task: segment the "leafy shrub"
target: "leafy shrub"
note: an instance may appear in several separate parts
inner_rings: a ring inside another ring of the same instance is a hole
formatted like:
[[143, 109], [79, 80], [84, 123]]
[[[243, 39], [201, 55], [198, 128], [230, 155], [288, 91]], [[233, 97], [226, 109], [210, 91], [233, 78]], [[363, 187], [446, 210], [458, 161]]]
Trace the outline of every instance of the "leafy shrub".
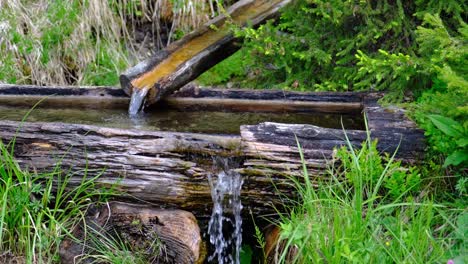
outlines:
[[450, 165], [456, 166], [461, 164], [465, 165], [468, 160], [468, 130], [459, 123], [449, 118], [438, 115], [428, 115], [429, 118], [436, 127], [453, 141], [455, 142], [456, 148], [446, 159], [443, 166], [446, 167]]
[[[290, 5], [282, 14], [279, 23], [268, 23], [256, 29], [238, 30], [237, 34], [246, 38], [247, 44], [256, 60], [257, 69], [261, 71], [262, 87], [274, 86], [284, 88], [299, 88], [303, 90], [392, 90], [401, 96], [403, 91], [429, 88], [434, 76], [450, 74], [446, 64], [455, 72], [462, 69], [460, 62], [466, 59], [466, 25], [462, 19], [466, 4], [460, 1], [393, 1], [351, 1], [299, 0]], [[445, 62], [452, 59], [451, 63]]]
[[[409, 115], [425, 131], [429, 145], [428, 157], [438, 160], [439, 156], [446, 157], [460, 149], [456, 142], [442, 132], [427, 116], [434, 114], [444, 116], [458, 122], [464, 129], [468, 129], [468, 69], [466, 65], [468, 58], [468, 26], [466, 19], [467, 2], [454, 0], [440, 1], [424, 1], [420, 0], [404, 1], [352, 1], [298, 0], [291, 4], [283, 13], [278, 23], [270, 22], [256, 29], [237, 30], [235, 34], [246, 38], [246, 47], [251, 53], [254, 60], [250, 68], [254, 72], [258, 72], [250, 82], [251, 85], [263, 88], [297, 89], [301, 90], [356, 91], [386, 91], [387, 95], [384, 100], [394, 103], [409, 99], [412, 103], [405, 104]], [[462, 164], [455, 168], [451, 168], [446, 172], [461, 178], [467, 176]]]

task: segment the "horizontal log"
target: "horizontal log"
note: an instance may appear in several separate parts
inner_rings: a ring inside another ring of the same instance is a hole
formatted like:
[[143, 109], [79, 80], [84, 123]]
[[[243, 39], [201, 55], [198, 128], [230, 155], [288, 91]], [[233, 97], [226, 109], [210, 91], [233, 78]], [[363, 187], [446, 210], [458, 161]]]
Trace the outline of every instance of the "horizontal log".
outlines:
[[168, 207], [185, 208], [202, 215], [208, 215], [211, 210], [210, 204], [211, 198], [207, 175], [213, 173], [211, 156], [234, 156], [239, 155], [240, 137], [182, 133], [157, 132], [108, 128], [84, 125], [57, 123], [24, 123], [8, 121], [0, 121], [0, 137], [5, 144], [15, 138], [15, 157], [23, 167], [39, 171], [50, 170], [59, 162], [64, 169], [71, 168], [76, 173], [71, 180], [71, 184], [78, 184], [85, 173], [95, 175], [105, 170], [98, 181], [104, 184], [118, 184], [118, 189], [126, 193], [125, 199], [133, 198], [157, 203]]
[[94, 263], [93, 255], [97, 253], [94, 248], [102, 246], [95, 244], [107, 241], [124, 242], [129, 250], [143, 255], [149, 263], [203, 263], [204, 255], [200, 229], [194, 215], [186, 211], [178, 210], [162, 210], [153, 206], [115, 202], [89, 210], [85, 220], [72, 231], [74, 236], [78, 241], [67, 239], [62, 242], [60, 248], [61, 263]]
[[[244, 177], [245, 184], [253, 186], [259, 182], [264, 182], [268, 181], [278, 183], [276, 187], [279, 191], [287, 189], [288, 182], [287, 178], [293, 176], [302, 177], [302, 162], [299, 155], [298, 143], [300, 144], [304, 156], [304, 160], [312, 182], [318, 181], [323, 178], [329, 162], [333, 160], [333, 149], [338, 147], [347, 145], [346, 137], [354, 147], [360, 147], [362, 142], [367, 139], [367, 132], [360, 130], [345, 130], [324, 128], [311, 125], [297, 124], [286, 124], [266, 122], [258, 125], [241, 126], [241, 135], [243, 147], [243, 153], [245, 157], [244, 165], [240, 172]], [[377, 146], [379, 151], [392, 154], [396, 152], [396, 158], [406, 163], [415, 163], [423, 157], [425, 146], [424, 132], [418, 129], [414, 123], [406, 118], [403, 111], [397, 108], [384, 108], [377, 103], [382, 94], [365, 94], [363, 98], [363, 111], [366, 115], [371, 138], [379, 140]], [[273, 204], [278, 203], [280, 197], [275, 197], [269, 202]]]
[[[281, 204], [283, 198], [278, 192], [291, 193], [290, 176], [301, 176], [301, 163], [298, 152], [296, 136], [301, 144], [312, 181], [324, 178], [328, 160], [332, 159], [333, 148], [345, 144], [345, 135], [342, 129], [332, 129], [300, 124], [265, 123], [241, 127], [241, 136], [231, 136], [108, 128], [77, 124], [0, 121], [0, 138], [5, 144], [15, 138], [15, 156], [21, 165], [32, 170], [50, 170], [59, 162], [63, 168], [72, 168], [75, 173], [71, 183], [78, 184], [85, 172], [94, 175], [106, 169], [98, 182], [106, 185], [118, 183], [118, 188], [128, 194], [123, 199], [145, 200], [165, 207], [186, 209], [200, 218], [208, 218], [212, 208], [210, 188], [207, 179], [209, 174], [215, 174], [220, 170], [213, 167], [213, 156], [234, 157], [241, 160], [240, 167], [234, 168], [244, 176], [242, 197], [247, 213], [250, 209], [259, 214], [274, 212], [271, 206]], [[279, 91], [232, 91], [216, 89], [203, 89], [187, 88], [169, 99], [192, 102], [179, 107], [195, 107], [197, 101], [225, 104], [239, 102], [245, 110], [254, 105], [263, 94], [269, 101], [265, 101], [265, 106], [278, 104], [282, 107], [305, 104], [318, 104], [325, 102], [340, 104], [340, 100], [345, 100], [343, 104], [353, 105], [355, 111], [364, 111], [368, 118], [368, 124], [372, 137], [378, 139], [380, 150], [392, 153], [399, 146], [397, 157], [407, 162], [413, 162], [421, 157], [424, 149], [424, 133], [415, 127], [414, 123], [406, 119], [401, 109], [379, 107], [377, 94], [361, 94], [299, 93]], [[346, 134], [353, 144], [357, 146], [366, 139], [366, 132], [361, 130], [347, 130]], [[100, 93], [92, 89], [82, 95], [100, 98]], [[11, 92], [8, 96], [0, 96], [0, 100], [13, 96], [22, 97]], [[70, 91], [54, 98], [59, 99], [70, 95]], [[105, 93], [104, 97], [115, 98]]]
[[345, 92], [338, 93], [324, 92], [298, 92], [271, 90], [226, 89], [206, 88], [200, 88], [193, 85], [186, 85], [186, 86], [165, 99], [164, 104], [170, 107], [175, 108], [197, 110], [213, 110], [222, 109], [226, 111], [268, 112], [310, 112], [359, 114], [362, 110], [362, 98], [363, 94], [359, 93]]
[[[190, 83], [180, 90], [164, 99], [162, 105], [152, 108], [146, 108], [150, 111], [158, 111], [160, 107], [167, 107], [184, 110], [232, 111], [279, 112], [313, 112], [359, 114], [362, 110], [362, 99], [364, 94], [349, 92], [298, 92], [270, 90], [227, 89], [201, 88]], [[122, 89], [114, 87], [101, 87], [43, 86], [21, 85], [0, 84], [0, 105], [4, 106], [25, 107], [31, 108], [41, 100], [39, 107], [75, 108], [108, 109], [127, 109], [130, 99]]]

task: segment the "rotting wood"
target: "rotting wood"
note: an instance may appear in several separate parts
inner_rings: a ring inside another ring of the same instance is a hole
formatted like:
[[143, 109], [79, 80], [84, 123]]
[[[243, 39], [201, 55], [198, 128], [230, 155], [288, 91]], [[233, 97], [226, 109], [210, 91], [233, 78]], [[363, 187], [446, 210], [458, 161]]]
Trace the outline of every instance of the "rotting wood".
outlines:
[[79, 238], [79, 243], [69, 238], [63, 241], [60, 247], [60, 254], [62, 263], [75, 263], [75, 261], [93, 261], [92, 255], [98, 253], [94, 248], [104, 245], [96, 245], [96, 241], [114, 241], [122, 243], [131, 251], [141, 255], [150, 263], [203, 263], [205, 255], [200, 229], [194, 215], [189, 212], [180, 210], [162, 210], [158, 208], [146, 205], [141, 205], [117, 202], [112, 203], [89, 210], [85, 220], [73, 230], [74, 237]]

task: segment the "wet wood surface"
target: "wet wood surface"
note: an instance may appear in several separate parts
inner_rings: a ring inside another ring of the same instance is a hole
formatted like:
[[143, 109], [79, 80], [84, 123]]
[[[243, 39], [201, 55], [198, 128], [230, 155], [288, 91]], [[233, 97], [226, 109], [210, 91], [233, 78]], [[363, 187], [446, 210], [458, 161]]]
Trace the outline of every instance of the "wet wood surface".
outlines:
[[[22, 166], [31, 170], [52, 170], [59, 162], [64, 169], [71, 168], [75, 174], [72, 182], [77, 185], [85, 173], [90, 177], [102, 172], [99, 182], [106, 185], [117, 184], [119, 189], [125, 193], [121, 199], [152, 202], [162, 207], [184, 209], [194, 213], [199, 218], [209, 218], [212, 206], [208, 175], [218, 173], [213, 167], [213, 156], [237, 157], [240, 162], [240, 168], [234, 168], [244, 176], [242, 195], [245, 213], [252, 209], [257, 215], [274, 212], [272, 205], [281, 203], [281, 192], [291, 193], [290, 176], [301, 176], [301, 165], [296, 138], [302, 146], [310, 177], [317, 180], [324, 176], [328, 161], [332, 159], [333, 148], [345, 144], [345, 135], [342, 129], [332, 129], [303, 124], [262, 123], [257, 125], [242, 126], [240, 136], [217, 135], [108, 128], [81, 124], [19, 122], [0, 120], [0, 137], [5, 144], [15, 139], [15, 157]], [[346, 103], [355, 104], [355, 111], [366, 113], [372, 137], [379, 139], [379, 149], [392, 154], [399, 145], [397, 156], [407, 162], [414, 162], [421, 158], [424, 147], [423, 132], [404, 116], [404, 112], [396, 108], [382, 108], [377, 102], [380, 94], [334, 94], [338, 97], [348, 98]], [[319, 103], [325, 100], [333, 101], [333, 94], [313, 94], [271, 91], [247, 91], [236, 93], [232, 91], [212, 89], [206, 90], [189, 89], [171, 98], [195, 100], [199, 99], [224, 100], [250, 100], [253, 106], [257, 98], [276, 99], [285, 103]], [[366, 132], [361, 130], [347, 130], [346, 134], [354, 146], [359, 144], [366, 139]]]
[[248, 25], [254, 27], [279, 16], [280, 9], [289, 4], [292, 0], [240, 0], [226, 10], [226, 14], [222, 14], [208, 22], [199, 29], [185, 36], [154, 55], [150, 58], [129, 69], [120, 76], [121, 86], [130, 96], [134, 89], [150, 89], [146, 101], [148, 105], [156, 102], [193, 80], [205, 71], [229, 56], [240, 48], [239, 42], [230, 29], [227, 21], [241, 27]]

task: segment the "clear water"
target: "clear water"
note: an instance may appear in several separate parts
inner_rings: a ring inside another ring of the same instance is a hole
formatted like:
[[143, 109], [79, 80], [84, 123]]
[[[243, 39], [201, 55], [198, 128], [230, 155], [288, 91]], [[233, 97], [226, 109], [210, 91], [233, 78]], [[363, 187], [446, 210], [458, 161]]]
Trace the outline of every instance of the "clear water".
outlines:
[[[275, 122], [297, 124], [309, 124], [331, 128], [341, 128], [341, 118], [346, 129], [362, 129], [363, 122], [361, 117], [350, 115], [329, 114], [315, 113], [273, 113], [239, 112], [209, 111], [187, 111], [171, 109], [155, 109], [149, 112], [130, 117], [125, 109], [60, 108], [56, 107], [42, 107], [32, 111], [27, 120], [31, 122], [57, 122], [85, 124], [119, 128], [164, 131], [193, 132], [198, 133], [225, 134], [238, 134], [241, 125], [252, 125], [264, 122]], [[20, 121], [30, 108], [24, 107], [0, 106], [0, 120], [5, 120]]]
[[241, 214], [242, 206], [240, 196], [243, 181], [240, 174], [231, 169], [226, 158], [217, 161], [218, 165], [221, 161], [221, 171], [215, 176], [209, 174], [209, 181], [211, 189], [211, 194], [213, 202], [213, 211], [209, 222], [208, 231], [210, 238], [210, 242], [214, 247], [214, 253], [209, 257], [209, 261], [217, 260], [215, 263], [223, 264], [228, 263], [240, 264], [240, 253], [242, 241], [242, 219]]
[[131, 98], [129, 106], [128, 112], [130, 116], [136, 116], [142, 110], [145, 100], [147, 94], [149, 90], [147, 89], [139, 89], [141, 90], [136, 90], [132, 92]]

